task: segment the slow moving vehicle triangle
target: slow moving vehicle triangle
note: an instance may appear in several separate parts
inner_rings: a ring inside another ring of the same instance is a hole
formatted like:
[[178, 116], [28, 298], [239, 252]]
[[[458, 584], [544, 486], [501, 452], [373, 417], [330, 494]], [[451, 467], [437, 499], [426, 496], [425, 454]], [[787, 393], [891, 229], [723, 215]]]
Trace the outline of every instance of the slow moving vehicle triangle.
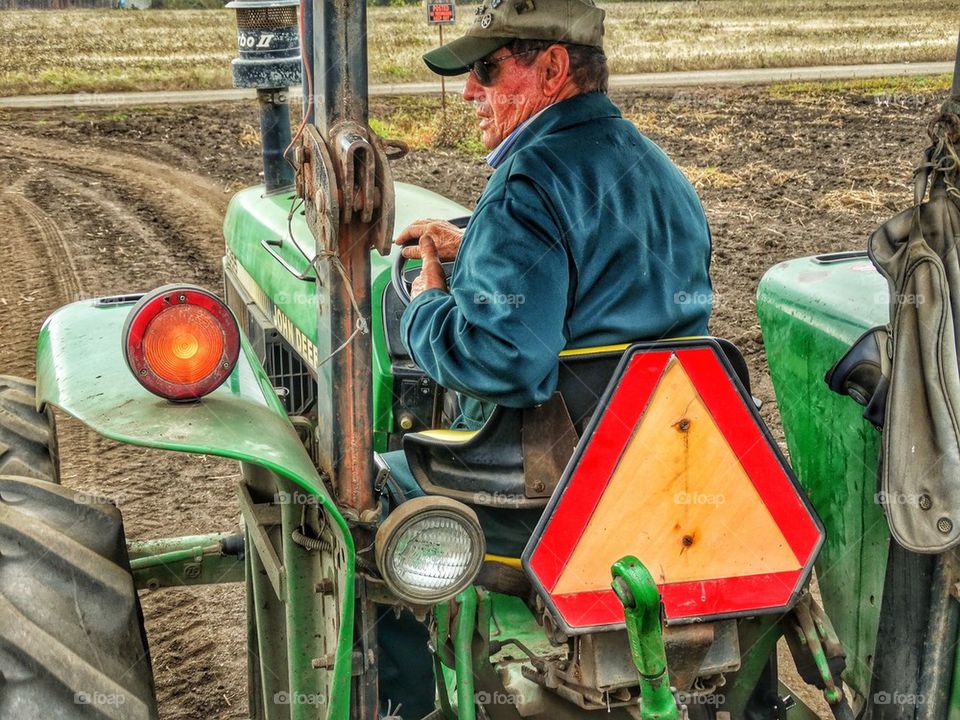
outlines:
[[585, 632], [623, 624], [623, 610], [610, 588], [609, 567], [622, 556], [635, 555], [649, 568], [661, 589], [667, 621], [677, 623], [782, 610], [791, 606], [810, 569], [824, 535], [819, 522], [797, 486], [793, 474], [756, 412], [756, 408], [715, 339], [636, 345], [628, 349], [524, 555], [524, 565], [567, 632]]

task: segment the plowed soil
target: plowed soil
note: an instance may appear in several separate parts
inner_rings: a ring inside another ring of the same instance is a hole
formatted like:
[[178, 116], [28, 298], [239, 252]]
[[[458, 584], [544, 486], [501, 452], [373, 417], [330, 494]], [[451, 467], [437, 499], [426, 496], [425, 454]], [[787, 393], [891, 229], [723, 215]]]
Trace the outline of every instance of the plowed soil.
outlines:
[[[252, 104], [77, 113], [73, 110], [0, 114], [0, 373], [34, 375], [33, 347], [42, 320], [56, 307], [79, 298], [138, 291], [178, 280], [220, 289], [221, 221], [231, 191], [258, 181], [258, 148], [248, 140], [257, 115]], [[797, 95], [778, 100], [760, 89], [616, 96], [618, 102], [689, 174], [699, 188], [714, 234], [715, 333], [735, 341], [745, 353], [768, 423], [778, 424], [754, 307], [755, 287], [766, 268], [788, 257], [863, 247], [869, 230], [910, 200], [905, 186], [925, 144], [924, 126], [937, 105], [935, 97], [894, 98], [883, 105], [857, 94]], [[177, 456], [116, 445], [65, 419], [62, 423], [63, 484], [114, 498], [124, 513], [128, 536], [147, 538], [233, 529], [238, 520], [235, 465], [214, 458]], [[245, 633], [241, 587], [221, 587], [144, 592], [143, 601], [163, 718], [245, 718]], [[473, 205], [489, 172], [482, 162], [456, 152], [417, 151], [395, 165], [395, 175]], [[385, 112], [391, 100], [380, 100], [371, 113]]]

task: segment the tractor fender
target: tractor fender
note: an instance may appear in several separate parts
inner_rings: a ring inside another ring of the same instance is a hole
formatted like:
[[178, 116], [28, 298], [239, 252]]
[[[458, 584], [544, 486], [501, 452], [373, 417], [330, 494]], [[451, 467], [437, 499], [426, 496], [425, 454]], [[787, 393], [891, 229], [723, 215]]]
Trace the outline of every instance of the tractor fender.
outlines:
[[258, 465], [292, 481], [319, 500], [337, 530], [345, 558], [344, 596], [340, 605], [339, 641], [334, 672], [349, 680], [353, 626], [355, 553], [348, 525], [332, 500], [246, 337], [241, 333], [241, 353], [232, 373], [221, 386], [198, 402], [174, 403], [154, 395], [140, 385], [126, 364], [122, 345], [124, 322], [136, 298], [103, 298], [76, 302], [60, 308], [47, 318], [40, 331], [37, 346], [37, 409], [51, 404], [104, 436], [123, 443], [182, 452], [216, 455]]
[[57, 309], [45, 322], [40, 331], [37, 348], [37, 407], [51, 404], [109, 438], [128, 444], [185, 452], [216, 455], [261, 465], [296, 482], [306, 491], [329, 500], [329, 496], [271, 384], [245, 337], [235, 369], [222, 385], [198, 402], [177, 403], [155, 396], [140, 385], [126, 364], [122, 346], [122, 328], [132, 303], [105, 303], [103, 299], [76, 302]]

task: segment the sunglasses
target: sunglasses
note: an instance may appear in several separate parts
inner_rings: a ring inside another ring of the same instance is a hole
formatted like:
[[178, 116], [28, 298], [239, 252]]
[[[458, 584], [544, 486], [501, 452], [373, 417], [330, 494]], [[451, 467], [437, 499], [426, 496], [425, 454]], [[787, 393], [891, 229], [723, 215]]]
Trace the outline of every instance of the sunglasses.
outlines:
[[478, 60], [471, 64], [470, 71], [479, 84], [486, 87], [492, 85], [495, 79], [495, 71], [499, 63], [505, 60], [516, 57], [541, 52], [540, 48], [502, 56], [497, 58], [482, 59]]

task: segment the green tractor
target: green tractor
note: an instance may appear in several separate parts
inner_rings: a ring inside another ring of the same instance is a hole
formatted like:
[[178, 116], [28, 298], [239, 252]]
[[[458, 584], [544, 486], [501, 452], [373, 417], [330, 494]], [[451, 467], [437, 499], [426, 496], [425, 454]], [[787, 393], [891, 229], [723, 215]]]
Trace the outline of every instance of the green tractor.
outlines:
[[[186, 284], [71, 303], [49, 316], [38, 337], [36, 383], [0, 377], [0, 574], [0, 718], [155, 718], [158, 712], [137, 589], [242, 582], [246, 590], [249, 717], [263, 720], [378, 718], [404, 715], [379, 701], [380, 616], [409, 612], [428, 628], [437, 703], [429, 718], [698, 718], [718, 720], [818, 717], [790, 690], [777, 668], [777, 642], [785, 636], [802, 680], [820, 689], [835, 718], [960, 718], [957, 575], [953, 552], [918, 554], [893, 543], [874, 489], [879, 435], [852, 401], [829, 391], [823, 375], [866, 328], [887, 322], [886, 304], [868, 301], [887, 287], [863, 256], [835, 255], [796, 260], [771, 269], [759, 289], [759, 310], [794, 469], [760, 420], [743, 359], [732, 344], [712, 337], [563, 351], [558, 394], [537, 409], [498, 408], [478, 432], [443, 430], [445, 393], [413, 363], [400, 341], [399, 322], [414, 274], [393, 244], [395, 230], [422, 216], [466, 222], [470, 211], [436, 194], [391, 180], [389, 164], [403, 149], [374, 135], [367, 123], [364, 2], [236, 0], [240, 57], [234, 61], [235, 84], [258, 89], [266, 184], [238, 192], [226, 212], [223, 296]], [[141, 541], [126, 539], [117, 507], [58, 485], [54, 407], [117, 442], [239, 460], [242, 532]], [[540, 516], [521, 558], [488, 555], [479, 517], [490, 507]], [[424, 494], [398, 503], [380, 453], [402, 449]], [[306, 115], [297, 133], [291, 132], [286, 92], [300, 80], [302, 43]], [[820, 595], [809, 589], [816, 566]]]

